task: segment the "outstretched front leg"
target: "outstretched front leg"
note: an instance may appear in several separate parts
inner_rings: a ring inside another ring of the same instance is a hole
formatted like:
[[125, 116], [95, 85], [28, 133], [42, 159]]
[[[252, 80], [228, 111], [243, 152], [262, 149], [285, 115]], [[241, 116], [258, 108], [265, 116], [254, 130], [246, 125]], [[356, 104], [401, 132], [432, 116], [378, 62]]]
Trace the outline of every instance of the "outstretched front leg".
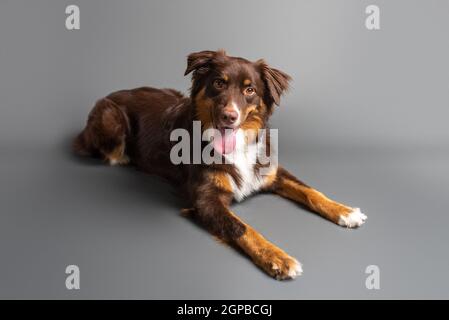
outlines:
[[358, 227], [364, 223], [367, 218], [367, 216], [361, 212], [359, 208], [353, 208], [334, 201], [328, 198], [320, 192], [303, 183], [283, 168], [279, 167], [276, 176], [276, 178], [269, 187], [269, 190], [284, 197], [304, 205], [325, 218], [339, 225], [351, 228]]
[[302, 269], [300, 263], [294, 258], [290, 256], [281, 249], [267, 240], [259, 233], [229, 210], [229, 206], [232, 200], [233, 196], [227, 175], [219, 172], [214, 172], [207, 175], [199, 184], [194, 193], [194, 208], [185, 210], [184, 214], [190, 214], [213, 234], [222, 240], [240, 249], [250, 257], [252, 261], [270, 275], [279, 280], [294, 278], [302, 273]]

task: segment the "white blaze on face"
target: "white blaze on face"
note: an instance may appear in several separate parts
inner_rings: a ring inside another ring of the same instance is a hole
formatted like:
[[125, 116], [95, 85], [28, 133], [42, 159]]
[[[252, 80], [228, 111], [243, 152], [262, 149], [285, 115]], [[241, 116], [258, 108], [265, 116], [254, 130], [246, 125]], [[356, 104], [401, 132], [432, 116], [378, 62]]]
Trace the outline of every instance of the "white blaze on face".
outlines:
[[240, 111], [236, 103], [234, 102], [231, 103], [231, 104], [234, 110], [238, 115], [237, 119], [235, 123], [235, 126], [239, 126], [240, 125], [241, 115]]
[[231, 104], [233, 111], [237, 113], [237, 118], [233, 126], [236, 129], [226, 128], [224, 127], [216, 129], [213, 135], [213, 148], [221, 154], [227, 154], [233, 152], [236, 146], [236, 136], [238, 129], [239, 124], [240, 126], [241, 120], [241, 113], [236, 103], [233, 101], [229, 104]]

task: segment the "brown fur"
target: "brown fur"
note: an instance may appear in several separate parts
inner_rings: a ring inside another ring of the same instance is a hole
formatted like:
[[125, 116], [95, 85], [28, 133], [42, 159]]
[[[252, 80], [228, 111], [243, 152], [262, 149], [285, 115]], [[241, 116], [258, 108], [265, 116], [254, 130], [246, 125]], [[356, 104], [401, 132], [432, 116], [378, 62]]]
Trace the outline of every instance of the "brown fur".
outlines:
[[208, 127], [212, 126], [213, 122], [212, 112], [213, 102], [210, 98], [205, 97], [205, 89], [202, 89], [195, 98], [195, 108], [197, 119], [202, 122], [201, 123], [204, 128], [208, 128]]

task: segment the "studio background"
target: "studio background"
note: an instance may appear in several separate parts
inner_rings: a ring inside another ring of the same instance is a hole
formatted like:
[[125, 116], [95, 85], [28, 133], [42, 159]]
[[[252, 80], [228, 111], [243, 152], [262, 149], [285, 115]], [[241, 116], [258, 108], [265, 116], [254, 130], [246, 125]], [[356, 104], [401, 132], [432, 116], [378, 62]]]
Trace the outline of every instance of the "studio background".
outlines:
[[[1, 0], [0, 7], [0, 298], [19, 298], [260, 299], [355, 298], [449, 298], [448, 210], [449, 168], [449, 60], [449, 2], [444, 0], [416, 1], [313, 0], [255, 1], [143, 0], [115, 1]], [[368, 215], [368, 222], [358, 230], [345, 230], [286, 200], [270, 195], [255, 196], [233, 207], [243, 219], [304, 264], [304, 274], [295, 281], [279, 282], [268, 277], [246, 258], [217, 242], [205, 231], [179, 215], [180, 202], [169, 185], [160, 180], [128, 168], [111, 168], [94, 161], [82, 161], [70, 154], [70, 140], [82, 128], [95, 100], [113, 91], [141, 86], [172, 87], [187, 93], [191, 78], [183, 76], [189, 52], [225, 48], [228, 54], [255, 60], [261, 58], [294, 77], [292, 87], [273, 116], [271, 126], [279, 129], [280, 162], [301, 179], [336, 200], [360, 208]], [[65, 289], [65, 267], [71, 264], [80, 266], [81, 290]], [[365, 26], [365, 8], [372, 3], [380, 7], [380, 30], [370, 31]], [[72, 3], [80, 7], [80, 30], [67, 31], [65, 8]], [[379, 266], [381, 290], [368, 290], [365, 285], [367, 265]]]

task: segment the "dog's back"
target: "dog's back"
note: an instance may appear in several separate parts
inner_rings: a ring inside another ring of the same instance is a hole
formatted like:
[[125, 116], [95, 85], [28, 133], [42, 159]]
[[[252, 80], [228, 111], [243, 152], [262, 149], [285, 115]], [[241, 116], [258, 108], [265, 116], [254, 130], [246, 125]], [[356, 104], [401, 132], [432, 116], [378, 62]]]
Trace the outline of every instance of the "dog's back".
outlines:
[[157, 89], [149, 87], [142, 87], [134, 89], [117, 91], [98, 101], [89, 115], [86, 126], [82, 132], [75, 139], [73, 145], [74, 151], [81, 155], [105, 158], [111, 165], [120, 164], [127, 164], [130, 158], [137, 167], [145, 171], [173, 179], [180, 174], [180, 167], [174, 167], [169, 158], [171, 145], [170, 138], [171, 130], [178, 127], [185, 128], [190, 121], [190, 111], [188, 107], [190, 100], [178, 91], [171, 89]]

